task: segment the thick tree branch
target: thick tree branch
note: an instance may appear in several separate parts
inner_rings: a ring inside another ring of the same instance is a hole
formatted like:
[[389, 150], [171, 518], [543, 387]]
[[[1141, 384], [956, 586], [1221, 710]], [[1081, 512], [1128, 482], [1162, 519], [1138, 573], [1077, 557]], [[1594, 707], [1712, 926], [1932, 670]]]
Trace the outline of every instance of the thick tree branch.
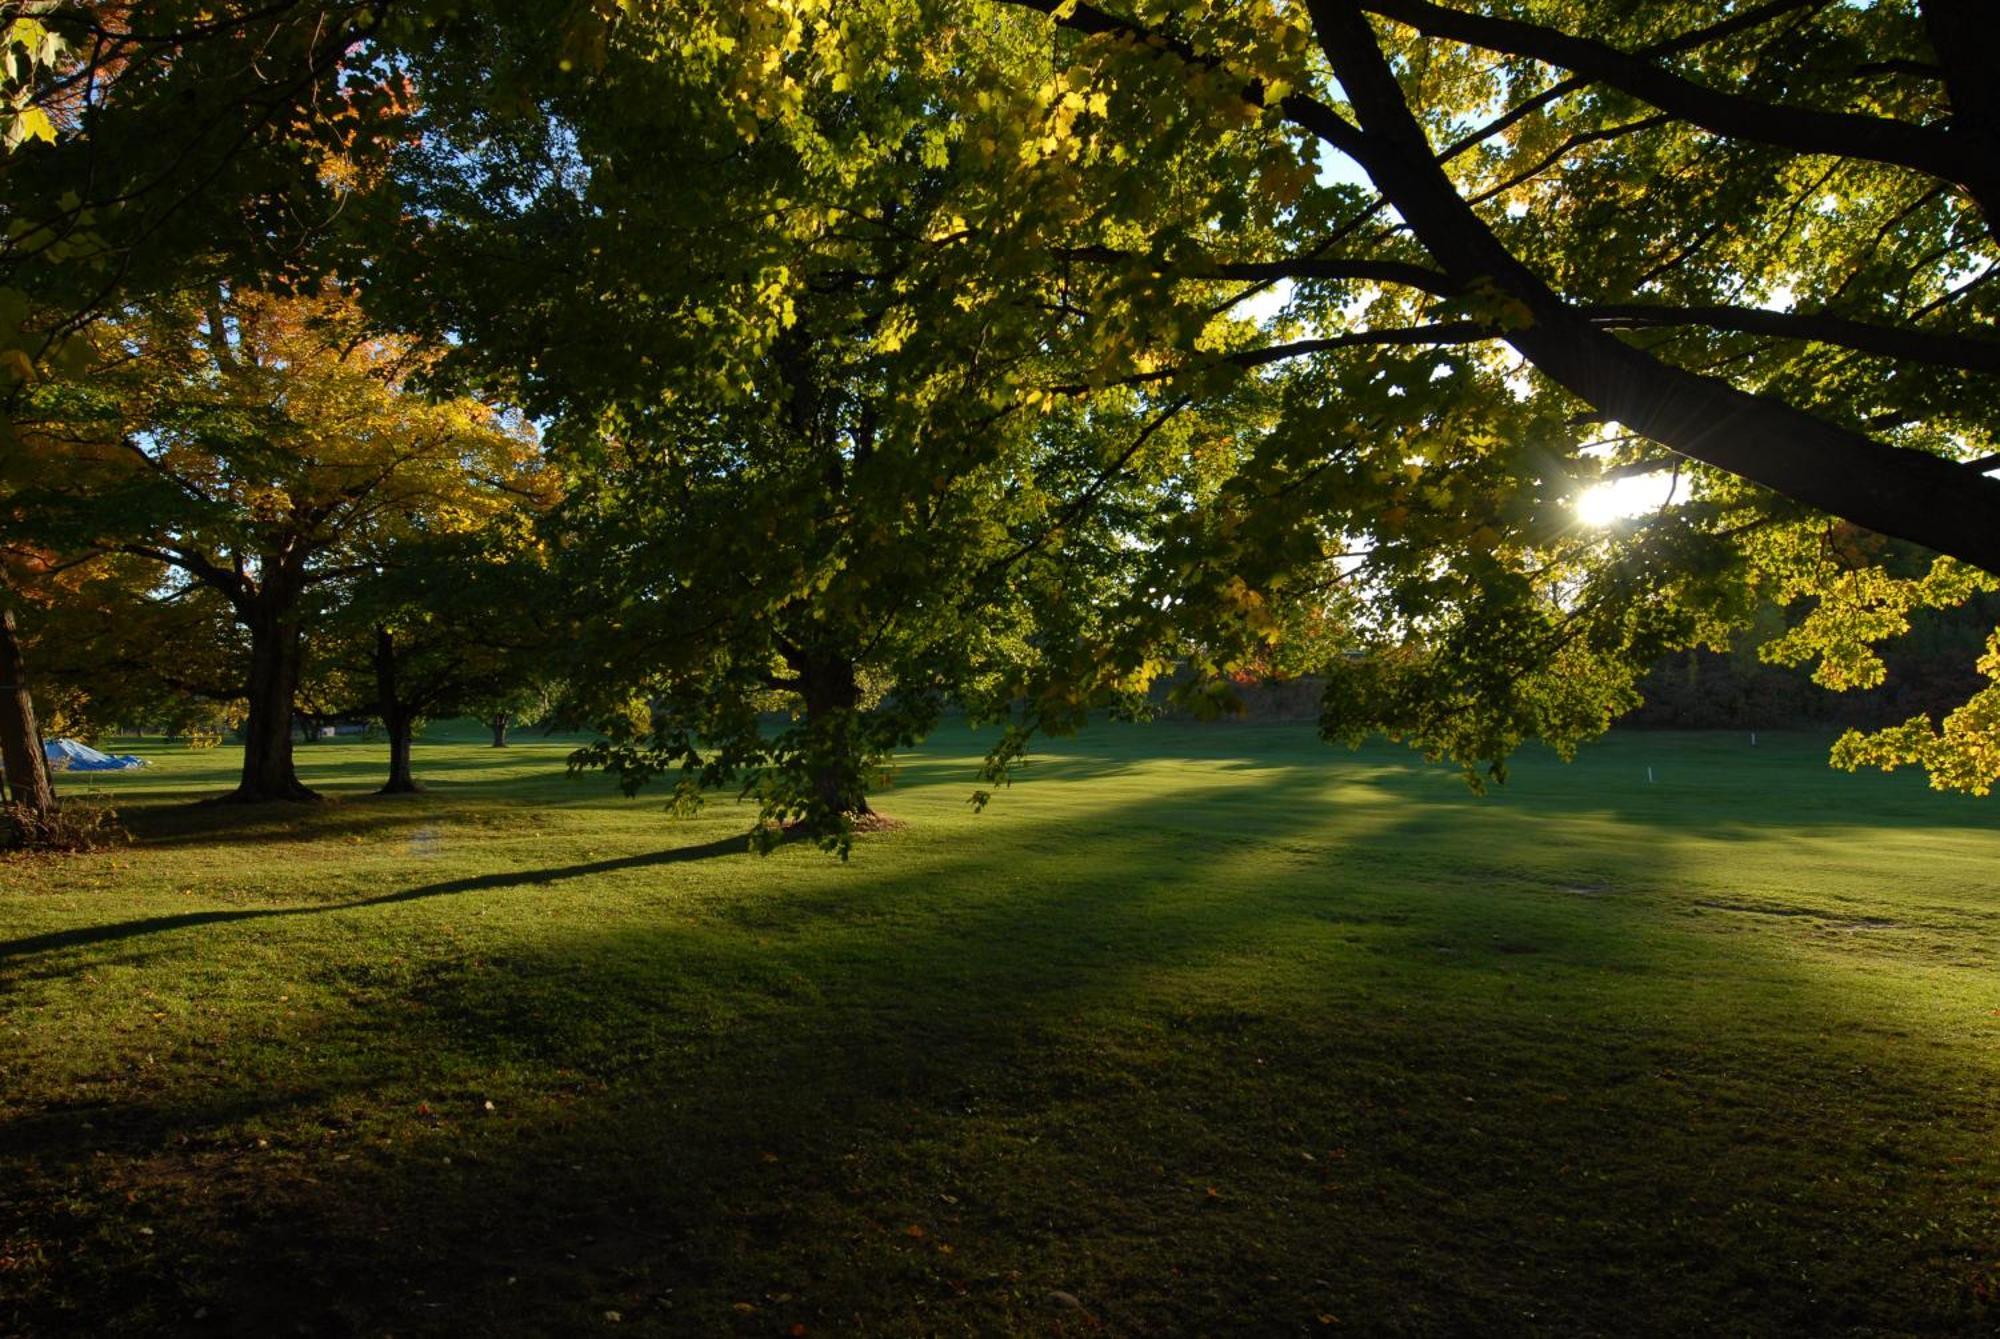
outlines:
[[[1762, 25], [1778, 17], [1802, 9], [1822, 9], [1830, 0], [1771, 0], [1720, 21], [1644, 48], [1637, 54], [1647, 58], [1684, 53]], [[1439, 156], [1441, 163], [1450, 161], [1552, 103], [1589, 85], [1590, 80], [1572, 75], [1524, 100], [1447, 147]]]
[[1989, 207], [2000, 168], [1970, 152], [1964, 139], [1947, 131], [1871, 115], [1802, 108], [1708, 87], [1677, 74], [1650, 58], [1622, 50], [1601, 41], [1518, 20], [1461, 10], [1426, 0], [1365, 0], [1365, 9], [1426, 34], [1498, 52], [1543, 61], [1634, 96], [1710, 132], [1805, 153], [1866, 160], [1901, 166], [1963, 185]]
[[240, 572], [234, 572], [217, 564], [198, 551], [176, 546], [158, 546], [139, 543], [111, 545], [109, 550], [144, 558], [182, 571], [216, 590], [238, 606], [251, 595]]
[[1323, 259], [1304, 257], [1264, 262], [1227, 262], [1210, 267], [1190, 277], [1212, 277], [1237, 280], [1353, 280], [1414, 288], [1438, 296], [1455, 296], [1459, 290], [1448, 275], [1436, 269], [1411, 263], [1354, 259]]
[[[1504, 335], [1541, 373], [1594, 407], [1596, 418], [1618, 421], [1686, 458], [1702, 461], [1813, 507], [2000, 572], [2000, 483], [1936, 456], [1894, 447], [1715, 378], [1677, 368], [1625, 343], [1561, 297], [1501, 242], [1448, 178], [1386, 61], [1363, 8], [1475, 45], [1548, 61], [1631, 93], [1713, 131], [1808, 152], [1900, 163], [1961, 184], [1971, 175], [1962, 146], [1945, 132], [1871, 117], [1780, 107], [1698, 86], [1644, 59], [1589, 40], [1410, 0], [1309, 0], [1316, 35], [1355, 114], [1353, 122], [1318, 99], [1294, 92], [1279, 105], [1284, 117], [1358, 162], [1457, 288], [1483, 280], [1522, 305], [1530, 318]], [[1150, 36], [1141, 27], [1082, 6], [1057, 22], [1081, 31]], [[1955, 365], [1986, 356], [1955, 341], [1923, 348]], [[1877, 332], [1820, 324], [1818, 334], [1875, 340]], [[1207, 67], [1214, 63], [1181, 43], [1163, 46]], [[1026, 7], [1052, 13], [1057, 0], [1015, 0]], [[1931, 340], [1929, 333], [1894, 334], [1897, 339]], [[2000, 211], [1987, 209], [1989, 226], [2000, 225]], [[1245, 94], [1261, 103], [1261, 88]]]
[[1983, 373], [2000, 373], [2000, 340], [1890, 326], [1822, 313], [1789, 312], [1730, 305], [1669, 306], [1660, 303], [1599, 304], [1581, 309], [1601, 329], [1637, 329], [1693, 327], [1736, 333], [1749, 333], [1839, 346], [1872, 355]]
[[1951, 109], [1950, 133], [1966, 156], [1984, 167], [1980, 183], [1967, 183], [1987, 216], [1988, 225], [2000, 230], [2000, 135], [2000, 26], [1991, 0], [1922, 0], [1919, 8], [1941, 68]]
[[[1307, 255], [1267, 261], [1197, 263], [1182, 267], [1157, 262], [1155, 273], [1190, 280], [1220, 279], [1265, 282], [1285, 279], [1370, 282], [1411, 287], [1440, 296], [1454, 296], [1458, 291], [1449, 276], [1434, 268], [1407, 262], [1358, 258], [1342, 258]], [[1067, 248], [1056, 253], [1059, 259], [1104, 264], [1146, 264], [1152, 259], [1138, 253], [1101, 246]]]
[[1306, 356], [1362, 347], [1407, 347], [1457, 345], [1499, 338], [1501, 333], [1495, 326], [1473, 321], [1454, 321], [1407, 327], [1393, 327], [1348, 332], [1338, 335], [1234, 351], [1209, 358], [1133, 374], [1100, 383], [1067, 383], [1045, 387], [1050, 394], [1082, 395], [1111, 386], [1154, 385], [1208, 367], [1220, 365], [1251, 369]]
[[1412, 327], [1399, 327], [1349, 332], [1339, 335], [1291, 342], [1227, 354], [1217, 361], [1245, 368], [1254, 368], [1296, 358], [1360, 347], [1417, 346], [1441, 346], [1474, 343], [1499, 338], [1500, 330], [1486, 323], [1471, 321], [1455, 321]]
[[1524, 306], [1530, 319], [1504, 336], [1545, 375], [1601, 412], [1682, 455], [1708, 463], [1806, 504], [2000, 573], [2000, 481], [1972, 476], [1954, 461], [1881, 443], [1774, 400], [1667, 364], [1592, 324], [1588, 315], [1568, 305], [1499, 240], [1446, 176], [1389, 67], [1361, 6], [1376, 0], [1309, 0], [1316, 34], [1357, 116], [1362, 134], [1361, 164], [1445, 270], [1466, 283], [1482, 278]]

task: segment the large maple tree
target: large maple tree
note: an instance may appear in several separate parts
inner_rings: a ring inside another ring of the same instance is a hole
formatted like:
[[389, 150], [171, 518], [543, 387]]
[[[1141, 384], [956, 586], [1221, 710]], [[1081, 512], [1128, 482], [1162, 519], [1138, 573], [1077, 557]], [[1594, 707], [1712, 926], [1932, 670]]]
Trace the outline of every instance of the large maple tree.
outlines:
[[39, 383], [19, 419], [23, 443], [41, 459], [35, 481], [14, 494], [12, 529], [59, 553], [123, 555], [155, 563], [164, 594], [191, 583], [226, 600], [247, 639], [245, 754], [237, 800], [310, 799], [292, 763], [292, 724], [307, 631], [343, 585], [377, 572], [397, 536], [482, 528], [547, 488], [535, 434], [518, 420], [474, 399], [433, 399], [408, 387], [435, 353], [372, 329], [346, 294], [331, 291], [317, 298], [214, 293], [205, 301], [161, 302], [113, 326], [116, 359], [80, 378]]

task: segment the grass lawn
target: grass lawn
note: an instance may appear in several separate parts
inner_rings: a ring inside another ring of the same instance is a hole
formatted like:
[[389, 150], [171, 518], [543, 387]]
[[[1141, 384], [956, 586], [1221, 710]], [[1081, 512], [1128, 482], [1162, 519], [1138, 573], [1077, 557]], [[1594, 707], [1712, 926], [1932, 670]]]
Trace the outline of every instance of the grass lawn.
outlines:
[[880, 806], [909, 826], [864, 838], [846, 865], [805, 846], [747, 855], [733, 804], [686, 823], [563, 772], [561, 743], [420, 742], [424, 797], [372, 798], [385, 750], [360, 743], [302, 747], [303, 775], [334, 798], [317, 809], [190, 808], [225, 786], [236, 757], [150, 746], [155, 769], [101, 780], [138, 837], [131, 847], [62, 861], [0, 860], [0, 1335], [945, 1334], [1991, 1333], [2000, 1316], [2000, 808], [1928, 793], [1917, 778], [1833, 774], [1821, 738], [1623, 735], [1568, 766], [1532, 756], [1489, 798], [1396, 749], [1329, 750], [1302, 727], [1105, 727], [1053, 748], [980, 816], [966, 807], [977, 741], [953, 730], [907, 761]]

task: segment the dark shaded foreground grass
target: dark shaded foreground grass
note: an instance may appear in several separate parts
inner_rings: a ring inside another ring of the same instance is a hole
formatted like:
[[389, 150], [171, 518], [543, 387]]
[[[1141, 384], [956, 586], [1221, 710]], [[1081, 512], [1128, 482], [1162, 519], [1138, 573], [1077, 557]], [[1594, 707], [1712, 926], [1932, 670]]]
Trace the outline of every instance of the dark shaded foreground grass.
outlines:
[[232, 757], [151, 749], [157, 769], [104, 782], [140, 836], [133, 847], [62, 862], [0, 863], [0, 1333], [54, 1334], [1990, 1333], [2000, 1281], [2000, 917], [1995, 810], [1896, 779], [1827, 773], [1821, 740], [1687, 736], [1614, 738], [1571, 767], [1529, 758], [1494, 798], [1388, 748], [1347, 755], [1295, 729], [1120, 727], [1065, 744], [979, 817], [965, 807], [974, 741], [953, 733], [907, 763], [882, 806], [911, 825], [865, 839], [846, 866], [802, 846], [749, 856], [731, 806], [686, 824], [562, 774], [559, 744], [420, 746], [426, 796], [374, 798], [379, 748], [306, 749], [307, 780], [337, 797], [323, 808], [219, 811], [185, 803], [225, 786]]

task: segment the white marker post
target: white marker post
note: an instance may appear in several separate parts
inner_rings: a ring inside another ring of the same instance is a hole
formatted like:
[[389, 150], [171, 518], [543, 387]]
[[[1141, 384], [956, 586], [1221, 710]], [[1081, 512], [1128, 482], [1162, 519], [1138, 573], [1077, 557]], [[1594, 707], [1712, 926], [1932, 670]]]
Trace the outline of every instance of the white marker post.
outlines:
[[1649, 784], [1653, 784], [1655, 779], [1652, 766], [1648, 766], [1647, 771], [1647, 779]]

